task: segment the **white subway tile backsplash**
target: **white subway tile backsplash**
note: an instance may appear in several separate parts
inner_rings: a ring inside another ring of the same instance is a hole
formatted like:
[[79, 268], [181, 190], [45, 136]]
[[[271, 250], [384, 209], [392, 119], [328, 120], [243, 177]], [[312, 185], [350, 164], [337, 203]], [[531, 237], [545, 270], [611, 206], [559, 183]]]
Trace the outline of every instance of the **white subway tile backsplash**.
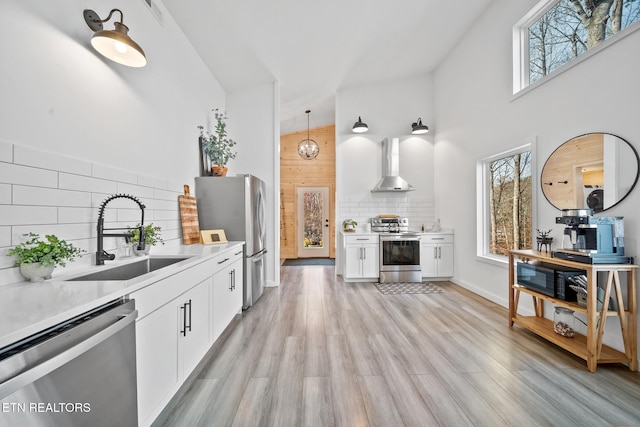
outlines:
[[[39, 234], [43, 239], [46, 234], [53, 234], [89, 252], [64, 269], [77, 269], [92, 263], [96, 246], [96, 224], [100, 205], [109, 197], [118, 193], [130, 194], [139, 198], [145, 206], [145, 223], [153, 222], [162, 228], [162, 237], [168, 245], [181, 245], [181, 228], [177, 196], [183, 192], [182, 184], [168, 182], [162, 179], [146, 176], [140, 176], [130, 171], [70, 158], [32, 148], [0, 142], [0, 285], [21, 281], [22, 277], [10, 258], [5, 256], [9, 249], [25, 239], [23, 234], [31, 232]], [[110, 202], [104, 213], [105, 228], [133, 226], [140, 221], [140, 210], [136, 203], [125, 198], [118, 198]], [[105, 248], [111, 252], [115, 252], [122, 238], [106, 237]], [[59, 275], [64, 268], [55, 270]]]
[[91, 207], [91, 195], [85, 192], [55, 189], [27, 186], [13, 185], [13, 205], [47, 206]]
[[155, 214], [155, 219], [158, 220], [168, 221], [169, 220], [179, 220], [180, 218], [179, 211], [156, 211]]
[[423, 197], [414, 197], [403, 195], [390, 195], [382, 196], [379, 194], [370, 194], [372, 195], [355, 196], [340, 198], [339, 203], [338, 224], [341, 224], [343, 219], [350, 218], [362, 223], [368, 222], [370, 218], [382, 214], [396, 214], [409, 219], [409, 224], [412, 229], [419, 229], [422, 224], [430, 226], [435, 220], [435, 204], [433, 200]]
[[177, 209], [179, 208], [178, 201], [178, 196], [176, 196], [174, 200], [145, 199], [143, 202], [146, 205], [147, 209], [154, 210], [166, 210]]
[[189, 185], [191, 195], [195, 195], [195, 189], [193, 181], [189, 183], [169, 182], [167, 188], [167, 190], [172, 191], [178, 194], [184, 194], [184, 186], [185, 184]]
[[26, 206], [0, 205], [0, 225], [15, 225], [38, 224], [55, 224], [57, 221], [57, 208], [53, 207], [38, 207]]
[[112, 181], [96, 178], [78, 175], [64, 173], [60, 173], [59, 182], [59, 188], [64, 189], [91, 192], [95, 192], [111, 194], [117, 192], [117, 183]]
[[[0, 247], [4, 247], [12, 245], [11, 244], [11, 227], [7, 226], [4, 226], [0, 227]], [[1, 254], [0, 254], [1, 257], [3, 255]]]
[[11, 204], [12, 186], [9, 184], [0, 184], [0, 204]]
[[[173, 200], [177, 201], [178, 199], [177, 200], [178, 195], [183, 194], [182, 192], [178, 193], [174, 192], [174, 191], [155, 189], [154, 192], [154, 197], [155, 199], [168, 200]], [[192, 195], [194, 195], [194, 192], [192, 192]]]
[[165, 190], [169, 188], [167, 180], [161, 180], [163, 179], [148, 176], [144, 175], [138, 175], [138, 184], [143, 186], [160, 189], [165, 189]]
[[117, 192], [120, 193], [129, 194], [139, 198], [146, 204], [146, 201], [143, 199], [153, 198], [154, 194], [154, 189], [152, 188], [141, 186], [136, 184], [122, 183], [118, 183], [117, 188]]
[[[140, 222], [141, 218], [141, 213], [139, 209], [117, 209], [117, 220], [120, 222], [125, 222], [132, 226]], [[145, 224], [148, 220], [145, 209]]]
[[11, 163], [13, 162], [13, 149], [14, 145], [10, 143], [2, 141], [0, 141], [0, 162], [4, 162]]
[[18, 184], [54, 188], [58, 187], [58, 173], [54, 171], [44, 170], [36, 168], [0, 162], [0, 183]]
[[16, 145], [14, 151], [14, 163], [22, 165], [63, 172], [82, 175], [90, 175], [91, 171], [91, 163], [89, 162], [64, 156], [54, 153], [44, 151], [34, 148]]
[[55, 224], [39, 225], [17, 226], [12, 227], [12, 246], [24, 240], [24, 234], [33, 233], [39, 234], [42, 238], [48, 234], [53, 234], [61, 239], [69, 241], [84, 239], [90, 239], [92, 235], [92, 230], [95, 226], [91, 224], [87, 223], [85, 224]]
[[109, 166], [96, 163], [93, 163], [92, 174], [93, 177], [119, 182], [121, 182], [133, 184], [137, 184], [138, 180], [138, 176], [137, 173], [131, 171]]
[[64, 207], [58, 207], [58, 223], [97, 223], [97, 218], [98, 212], [96, 208], [90, 207], [86, 208]]

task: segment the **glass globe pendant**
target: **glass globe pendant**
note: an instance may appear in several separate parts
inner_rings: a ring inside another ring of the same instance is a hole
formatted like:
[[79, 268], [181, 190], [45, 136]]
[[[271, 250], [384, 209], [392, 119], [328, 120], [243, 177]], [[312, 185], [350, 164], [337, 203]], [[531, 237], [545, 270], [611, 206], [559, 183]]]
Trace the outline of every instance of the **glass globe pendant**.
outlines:
[[305, 112], [308, 118], [308, 127], [307, 138], [301, 141], [298, 145], [298, 153], [301, 158], [305, 160], [311, 160], [317, 157], [319, 153], [319, 146], [314, 140], [310, 139], [310, 135], [309, 118], [310, 110], [306, 110]]

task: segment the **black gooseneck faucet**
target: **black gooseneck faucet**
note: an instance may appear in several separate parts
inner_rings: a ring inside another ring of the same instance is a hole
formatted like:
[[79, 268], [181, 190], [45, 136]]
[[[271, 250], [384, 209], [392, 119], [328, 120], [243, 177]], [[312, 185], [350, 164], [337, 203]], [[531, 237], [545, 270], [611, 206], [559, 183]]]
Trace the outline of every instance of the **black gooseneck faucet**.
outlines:
[[139, 229], [139, 240], [137, 249], [141, 251], [145, 248], [144, 214], [145, 205], [137, 198], [131, 195], [125, 194], [116, 194], [109, 197], [103, 201], [99, 209], [99, 214], [97, 224], [97, 248], [95, 265], [104, 265], [105, 260], [114, 260], [116, 255], [107, 253], [103, 247], [103, 239], [105, 236], [110, 237], [124, 237], [128, 240], [133, 236], [132, 233], [105, 233], [104, 230], [129, 230], [126, 228], [114, 228], [104, 229], [104, 211], [107, 204], [113, 200], [119, 198], [126, 198], [132, 200], [137, 203], [141, 211], [141, 217]]

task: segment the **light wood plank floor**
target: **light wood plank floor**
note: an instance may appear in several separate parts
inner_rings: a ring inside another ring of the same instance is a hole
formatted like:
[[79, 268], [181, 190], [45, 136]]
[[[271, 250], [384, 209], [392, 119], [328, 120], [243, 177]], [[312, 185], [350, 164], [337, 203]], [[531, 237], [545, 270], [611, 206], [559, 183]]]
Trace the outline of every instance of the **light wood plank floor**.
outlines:
[[162, 426], [346, 426], [520, 426], [640, 426], [640, 376], [621, 365], [601, 365], [593, 375], [587, 371], [585, 362], [517, 327], [508, 328], [507, 310], [450, 283], [442, 283], [445, 293], [425, 295], [382, 295], [372, 283], [346, 283], [335, 277], [333, 266], [281, 267], [281, 287], [267, 289], [258, 304], [243, 314], [242, 318], [228, 334], [225, 343], [213, 352], [190, 389], [171, 406]]

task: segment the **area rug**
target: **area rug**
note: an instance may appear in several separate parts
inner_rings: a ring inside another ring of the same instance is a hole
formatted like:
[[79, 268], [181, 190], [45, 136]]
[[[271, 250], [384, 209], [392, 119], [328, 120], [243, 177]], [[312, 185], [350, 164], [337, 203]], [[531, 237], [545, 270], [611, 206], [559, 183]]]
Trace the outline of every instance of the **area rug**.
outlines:
[[424, 282], [420, 283], [414, 282], [416, 283], [375, 283], [376, 286], [381, 293], [386, 295], [401, 294], [426, 294], [441, 293], [445, 291], [442, 288], [430, 282]]
[[335, 259], [329, 258], [298, 258], [296, 259], [286, 259], [283, 264], [283, 266], [301, 266], [322, 265], [328, 265], [332, 266], [335, 265]]

